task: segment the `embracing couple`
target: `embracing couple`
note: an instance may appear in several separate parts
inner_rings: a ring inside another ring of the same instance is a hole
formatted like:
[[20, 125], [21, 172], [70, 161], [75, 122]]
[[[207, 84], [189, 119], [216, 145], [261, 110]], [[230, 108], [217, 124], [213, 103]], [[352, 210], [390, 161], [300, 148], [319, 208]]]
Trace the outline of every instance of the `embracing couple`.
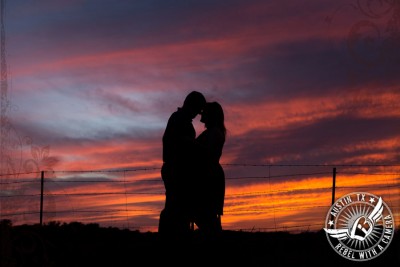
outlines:
[[[221, 220], [223, 213], [225, 190], [225, 178], [224, 171], [219, 162], [225, 141], [226, 129], [224, 123], [224, 112], [219, 102], [207, 102], [203, 94], [194, 90], [186, 96], [183, 105], [170, 116], [162, 139], [163, 143], [163, 165], [161, 171], [161, 176], [164, 183], [166, 196], [164, 209], [161, 211], [158, 232], [162, 237], [175, 238], [188, 237], [192, 225], [196, 224], [198, 231], [208, 237], [214, 237], [222, 231]], [[205, 129], [196, 139], [196, 133], [192, 121], [197, 115], [201, 115], [201, 122], [205, 124]]]

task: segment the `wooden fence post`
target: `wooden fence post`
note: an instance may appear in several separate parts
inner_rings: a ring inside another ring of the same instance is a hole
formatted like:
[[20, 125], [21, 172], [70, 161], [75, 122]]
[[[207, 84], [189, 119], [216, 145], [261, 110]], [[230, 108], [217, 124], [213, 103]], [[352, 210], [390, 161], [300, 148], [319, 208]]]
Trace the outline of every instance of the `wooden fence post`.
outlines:
[[40, 203], [40, 226], [42, 226], [43, 218], [43, 199], [44, 183], [44, 171], [41, 171], [41, 186]]
[[336, 167], [334, 167], [333, 170], [333, 178], [332, 193], [332, 205], [334, 204], [335, 200], [335, 188], [336, 184], [335, 186], [336, 182]]

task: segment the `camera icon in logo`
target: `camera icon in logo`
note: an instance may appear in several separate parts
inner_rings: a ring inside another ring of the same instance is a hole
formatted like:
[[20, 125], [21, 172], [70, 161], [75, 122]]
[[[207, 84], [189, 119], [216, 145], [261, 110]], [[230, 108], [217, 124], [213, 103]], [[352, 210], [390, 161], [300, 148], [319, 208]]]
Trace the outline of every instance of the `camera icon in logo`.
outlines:
[[356, 239], [362, 241], [364, 241], [367, 236], [370, 235], [373, 229], [373, 222], [364, 216], [361, 216], [355, 221], [352, 228], [351, 229], [350, 234], [350, 238]]

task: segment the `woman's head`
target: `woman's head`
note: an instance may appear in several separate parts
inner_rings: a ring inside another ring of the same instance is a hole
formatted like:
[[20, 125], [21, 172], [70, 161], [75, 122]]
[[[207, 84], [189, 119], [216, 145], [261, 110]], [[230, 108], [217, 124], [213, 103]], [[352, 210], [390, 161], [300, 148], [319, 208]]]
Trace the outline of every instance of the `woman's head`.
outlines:
[[204, 123], [206, 128], [217, 127], [221, 129], [223, 131], [224, 135], [226, 134], [226, 130], [224, 122], [224, 113], [221, 105], [217, 102], [207, 102], [205, 106], [201, 115], [201, 122], [203, 122]]

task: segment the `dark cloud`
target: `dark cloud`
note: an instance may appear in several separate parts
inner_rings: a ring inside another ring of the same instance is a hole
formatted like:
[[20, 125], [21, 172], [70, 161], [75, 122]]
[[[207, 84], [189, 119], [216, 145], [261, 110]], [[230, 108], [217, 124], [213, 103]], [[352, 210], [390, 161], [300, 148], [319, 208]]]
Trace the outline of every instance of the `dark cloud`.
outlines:
[[101, 105], [105, 105], [107, 110], [108, 109], [110, 113], [122, 113], [126, 110], [132, 113], [137, 113], [141, 110], [140, 107], [140, 102], [124, 97], [117, 93], [103, 89], [99, 88], [97, 89], [84, 91], [83, 94], [87, 96], [90, 100], [95, 102]]
[[[382, 61], [379, 65], [372, 67], [367, 67], [356, 62], [345, 49], [346, 39], [339, 40], [340, 45], [331, 45], [334, 40], [326, 39], [309, 39], [292, 41], [278, 44], [273, 48], [268, 47], [249, 52], [241, 57], [257, 58], [257, 60], [244, 64], [238, 64], [229, 71], [233, 87], [229, 85], [220, 85], [224, 91], [229, 91], [226, 101], [235, 103], [240, 102], [257, 102], [290, 100], [301, 97], [314, 98], [333, 95], [343, 94], [343, 88], [346, 88], [346, 94], [352, 91], [356, 92], [361, 88], [367, 89], [373, 87], [369, 91], [377, 94], [387, 91], [395, 91], [394, 87], [398, 84], [399, 78], [395, 73], [399, 72], [400, 64], [393, 60]], [[390, 55], [397, 57], [400, 52], [395, 52]], [[217, 79], [213, 80], [218, 84]]]
[[[37, 52], [38, 56], [42, 55], [47, 57], [67, 55], [71, 53], [80, 53], [95, 52], [119, 49], [130, 47], [140, 47], [172, 43], [193, 38], [200, 33], [196, 29], [184, 30], [193, 18], [201, 18], [203, 14], [210, 10], [216, 15], [223, 8], [229, 5], [223, 1], [216, 2], [212, 1], [142, 1], [138, 2], [127, 1], [121, 2], [103, 1], [81, 2], [58, 6], [47, 1], [36, 1], [34, 10], [31, 4], [11, 5], [8, 11], [20, 19], [18, 23], [11, 21], [10, 28], [13, 34], [24, 34], [26, 38], [32, 41], [30, 45], [38, 46], [40, 42], [43, 50]], [[19, 49], [23, 51], [30, 48], [24, 43], [18, 43]], [[54, 45], [61, 46], [62, 50], [54, 50]], [[52, 51], [58, 55], [50, 55]], [[28, 12], [28, 7], [33, 10]], [[35, 20], [34, 24], [29, 22]], [[20, 17], [21, 13], [25, 15]]]
[[109, 1], [61, 2], [57, 5], [48, 1], [35, 1], [35, 9], [30, 2], [17, 1], [10, 5], [8, 12], [12, 14], [9, 23], [11, 38], [19, 52], [14, 56], [23, 55], [26, 63], [32, 55], [32, 61], [45, 58], [50, 59], [110, 51], [166, 45], [219, 39], [228, 37], [243, 38], [244, 43], [247, 35], [259, 35], [270, 30], [271, 24], [276, 27], [282, 20], [299, 18], [305, 13], [312, 12], [314, 15], [325, 11], [326, 7], [320, 4], [308, 5], [303, 4], [299, 5], [292, 2], [279, 3], [260, 1], [190, 1], [159, 1], [133, 1], [115, 2]]
[[[252, 162], [268, 162], [269, 157], [270, 159], [278, 158], [277, 164], [302, 162], [324, 164], [328, 163], [343, 162], [347, 159], [372, 153], [378, 153], [387, 154], [387, 148], [366, 147], [356, 148], [357, 144], [371, 144], [388, 139], [398, 137], [400, 130], [399, 126], [400, 124], [399, 118], [395, 117], [381, 118], [360, 118], [348, 116], [342, 116], [336, 118], [321, 120], [309, 125], [297, 125], [279, 130], [258, 130], [247, 133], [230, 141], [230, 146], [240, 146], [235, 163], [248, 162], [250, 158]], [[388, 163], [394, 159], [384, 158], [384, 163]], [[365, 163], [381, 163], [383, 162], [362, 162]]]

